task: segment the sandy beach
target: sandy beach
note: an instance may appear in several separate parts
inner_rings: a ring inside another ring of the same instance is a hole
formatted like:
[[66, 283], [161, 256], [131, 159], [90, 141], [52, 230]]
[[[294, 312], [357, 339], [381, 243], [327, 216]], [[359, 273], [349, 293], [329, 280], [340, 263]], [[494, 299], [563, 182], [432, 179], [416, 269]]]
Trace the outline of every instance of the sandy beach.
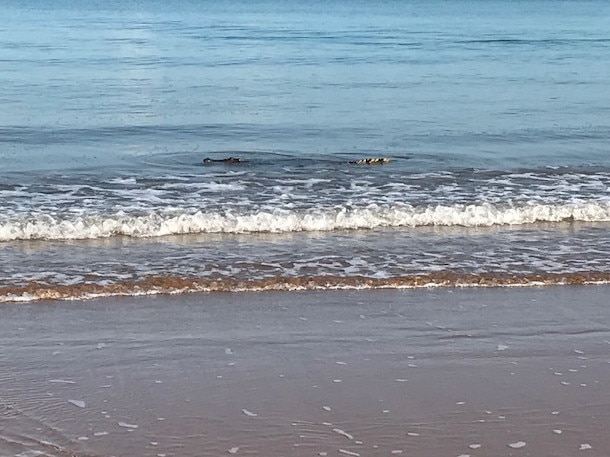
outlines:
[[276, 456], [381, 456], [402, 455], [415, 457], [466, 456], [609, 456], [610, 450], [610, 329], [609, 286], [565, 287], [540, 288], [452, 289], [283, 293], [209, 294], [2, 305], [0, 312], [0, 450], [1, 456], [99, 456], [144, 457], [245, 455]]

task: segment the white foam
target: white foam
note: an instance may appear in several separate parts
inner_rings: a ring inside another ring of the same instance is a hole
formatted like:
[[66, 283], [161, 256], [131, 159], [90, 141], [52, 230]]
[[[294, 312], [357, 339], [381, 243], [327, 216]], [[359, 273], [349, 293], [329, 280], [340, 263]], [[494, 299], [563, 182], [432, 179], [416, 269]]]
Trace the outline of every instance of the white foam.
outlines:
[[3, 217], [0, 221], [0, 241], [43, 239], [51, 240], [104, 238], [120, 235], [140, 238], [193, 233], [275, 233], [309, 231], [327, 231], [351, 229], [372, 229], [382, 227], [451, 226], [469, 227], [503, 225], [523, 225], [538, 222], [558, 222], [566, 220], [597, 222], [610, 221], [610, 201], [596, 201], [556, 204], [491, 204], [414, 206], [402, 203], [369, 206], [362, 208], [334, 207], [293, 210], [274, 207], [252, 211], [227, 210], [223, 212], [210, 212], [176, 209], [156, 210], [137, 208], [112, 214], [93, 213], [75, 217], [71, 214], [59, 216], [52, 212], [40, 214], [26, 213], [15, 214], [11, 218]]
[[517, 441], [519, 442], [516, 442], [508, 444], [509, 447], [514, 449], [518, 449], [522, 448], [526, 446], [526, 442], [522, 441]]
[[334, 432], [345, 437], [350, 440], [352, 440], [354, 439], [353, 435], [350, 434], [341, 429], [335, 428], [334, 427], [333, 432]]
[[129, 429], [137, 429], [138, 427], [138, 425], [134, 424], [132, 424], [124, 422], [118, 422], [118, 425], [121, 427]]
[[338, 452], [345, 455], [356, 457], [360, 457], [360, 454], [356, 452], [354, 452], [347, 450], [343, 449], [339, 449]]

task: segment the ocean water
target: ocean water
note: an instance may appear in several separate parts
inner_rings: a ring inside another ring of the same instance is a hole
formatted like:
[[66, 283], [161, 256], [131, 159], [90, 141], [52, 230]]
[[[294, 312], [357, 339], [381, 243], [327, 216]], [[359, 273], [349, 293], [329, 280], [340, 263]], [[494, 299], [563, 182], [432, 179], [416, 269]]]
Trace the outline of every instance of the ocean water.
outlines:
[[[610, 3], [600, 0], [505, 0], [267, 1], [92, 1], [5, 0], [1, 6], [0, 54], [0, 301], [10, 301], [204, 291], [528, 285], [605, 283], [610, 281], [610, 84]], [[359, 164], [354, 161], [387, 156], [389, 164]], [[202, 161], [238, 157], [238, 163]]]

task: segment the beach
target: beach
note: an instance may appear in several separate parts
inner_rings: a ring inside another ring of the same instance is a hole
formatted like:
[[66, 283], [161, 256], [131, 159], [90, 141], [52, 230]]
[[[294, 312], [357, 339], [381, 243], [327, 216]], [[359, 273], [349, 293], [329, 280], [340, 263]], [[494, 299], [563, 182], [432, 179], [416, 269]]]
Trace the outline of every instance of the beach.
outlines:
[[309, 1], [130, 1], [6, 0], [0, 3], [0, 15], [9, 19], [0, 28], [0, 412], [0, 457], [200, 457], [235, 456], [604, 457], [610, 456], [610, 180], [608, 74], [610, 2], [602, 0]]
[[610, 454], [610, 309], [607, 305], [609, 286], [556, 286], [543, 288], [493, 288], [193, 294], [2, 305], [0, 328], [0, 456], [208, 456], [231, 455], [290, 456], [546, 456], [606, 456]]

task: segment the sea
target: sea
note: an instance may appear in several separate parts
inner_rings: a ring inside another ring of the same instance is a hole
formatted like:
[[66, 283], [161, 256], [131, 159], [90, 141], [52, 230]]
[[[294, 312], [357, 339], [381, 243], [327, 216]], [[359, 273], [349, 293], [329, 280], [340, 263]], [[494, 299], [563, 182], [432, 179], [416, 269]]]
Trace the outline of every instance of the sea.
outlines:
[[596, 0], [4, 0], [0, 3], [0, 182], [0, 303], [161, 294], [434, 287], [510, 287], [568, 286], [610, 283], [610, 1]]

